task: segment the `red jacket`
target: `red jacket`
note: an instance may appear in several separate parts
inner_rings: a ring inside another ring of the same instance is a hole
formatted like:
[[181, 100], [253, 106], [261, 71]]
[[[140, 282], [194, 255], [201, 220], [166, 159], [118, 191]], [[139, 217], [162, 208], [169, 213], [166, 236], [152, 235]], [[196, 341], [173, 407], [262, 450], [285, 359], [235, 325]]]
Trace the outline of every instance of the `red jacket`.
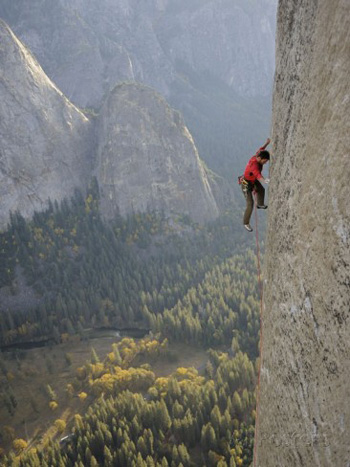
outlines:
[[257, 180], [261, 180], [262, 176], [261, 174], [263, 166], [259, 164], [256, 158], [263, 149], [264, 151], [264, 147], [261, 147], [253, 157], [251, 157], [245, 169], [244, 174], [244, 178], [248, 181], [252, 183], [253, 183]]

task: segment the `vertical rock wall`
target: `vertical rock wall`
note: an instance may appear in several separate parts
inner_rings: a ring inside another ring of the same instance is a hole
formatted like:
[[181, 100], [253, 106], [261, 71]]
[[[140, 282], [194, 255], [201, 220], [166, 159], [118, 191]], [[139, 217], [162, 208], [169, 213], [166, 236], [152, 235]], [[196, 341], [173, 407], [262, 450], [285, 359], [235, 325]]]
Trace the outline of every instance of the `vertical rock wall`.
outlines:
[[117, 212], [123, 215], [133, 212], [145, 212], [149, 210], [163, 211], [167, 214], [184, 213], [200, 223], [214, 219], [219, 213], [206, 172], [200, 159], [191, 136], [186, 127], [180, 114], [169, 107], [165, 100], [151, 88], [136, 84], [123, 84], [115, 87], [102, 108], [98, 123], [97, 176], [101, 190], [101, 210], [106, 217], [114, 217]]
[[267, 242], [265, 262], [263, 348], [260, 406], [257, 435], [257, 465], [265, 467], [318, 466], [346, 467], [350, 465], [350, 194], [350, 65], [350, 0], [280, 0], [279, 4], [272, 136], [275, 148], [270, 173], [271, 177]]
[[20, 211], [24, 217], [30, 217], [35, 210], [39, 211], [47, 207], [48, 199], [59, 200], [74, 193], [75, 188], [84, 189], [90, 179], [92, 166], [89, 154], [92, 144], [90, 121], [74, 106], [69, 102], [45, 74], [40, 66], [28, 50], [14, 35], [5, 23], [0, 20], [0, 229], [6, 226], [10, 211]]

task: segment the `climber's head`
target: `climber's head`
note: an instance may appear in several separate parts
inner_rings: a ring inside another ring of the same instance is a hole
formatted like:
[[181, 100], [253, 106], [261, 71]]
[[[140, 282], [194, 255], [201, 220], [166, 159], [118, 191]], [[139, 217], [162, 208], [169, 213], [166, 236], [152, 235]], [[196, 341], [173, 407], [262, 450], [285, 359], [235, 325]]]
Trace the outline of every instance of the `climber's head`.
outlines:
[[259, 152], [259, 153], [256, 157], [257, 161], [262, 165], [263, 165], [269, 161], [270, 160], [270, 156], [269, 151], [263, 150]]

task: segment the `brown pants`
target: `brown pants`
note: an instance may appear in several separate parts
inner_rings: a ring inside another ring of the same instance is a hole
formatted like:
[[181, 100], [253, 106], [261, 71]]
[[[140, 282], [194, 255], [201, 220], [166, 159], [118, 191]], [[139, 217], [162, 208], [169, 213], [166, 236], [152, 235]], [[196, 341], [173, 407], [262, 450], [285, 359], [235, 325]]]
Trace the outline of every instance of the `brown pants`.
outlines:
[[243, 193], [246, 199], [246, 208], [243, 219], [243, 224], [249, 224], [254, 204], [252, 191], [255, 190], [257, 195], [257, 204], [260, 206], [264, 204], [265, 189], [259, 181], [255, 181], [254, 185], [250, 184], [248, 186], [243, 184], [241, 185]]

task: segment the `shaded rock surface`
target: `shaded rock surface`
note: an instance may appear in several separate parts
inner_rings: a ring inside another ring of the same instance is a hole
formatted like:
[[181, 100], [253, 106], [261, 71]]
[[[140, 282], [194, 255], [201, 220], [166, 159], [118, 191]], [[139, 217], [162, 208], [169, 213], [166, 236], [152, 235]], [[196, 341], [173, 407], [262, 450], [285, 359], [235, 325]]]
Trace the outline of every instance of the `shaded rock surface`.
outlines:
[[132, 212], [152, 210], [163, 211], [167, 213], [181, 213], [201, 222], [207, 221], [216, 217], [219, 211], [208, 180], [207, 174], [199, 157], [191, 136], [180, 114], [169, 107], [165, 100], [152, 89], [141, 85], [125, 84], [116, 86], [102, 108], [98, 126], [97, 177], [102, 193], [101, 204], [102, 212], [108, 217], [112, 217], [116, 211], [123, 215]]
[[1, 103], [0, 120], [0, 226], [4, 226], [9, 218], [9, 211], [20, 210], [24, 216], [28, 217], [36, 210], [44, 209], [49, 198], [59, 200], [73, 193], [75, 188], [83, 188], [90, 177], [91, 167], [89, 153], [90, 145], [90, 125], [88, 119], [75, 107], [71, 104], [47, 77], [39, 65], [27, 49], [13, 34], [4, 22], [0, 21], [0, 99]]
[[286, 466], [350, 466], [349, 434], [350, 430], [350, 215], [349, 192], [350, 167], [349, 163], [350, 131], [349, 114], [350, 34], [349, 29], [350, 3], [346, 0], [299, 0], [295, 2], [280, 0], [278, 16], [277, 58], [273, 111], [273, 125], [274, 157], [272, 161], [264, 291], [263, 363], [261, 377], [260, 419], [257, 442], [257, 465], [264, 467]]

